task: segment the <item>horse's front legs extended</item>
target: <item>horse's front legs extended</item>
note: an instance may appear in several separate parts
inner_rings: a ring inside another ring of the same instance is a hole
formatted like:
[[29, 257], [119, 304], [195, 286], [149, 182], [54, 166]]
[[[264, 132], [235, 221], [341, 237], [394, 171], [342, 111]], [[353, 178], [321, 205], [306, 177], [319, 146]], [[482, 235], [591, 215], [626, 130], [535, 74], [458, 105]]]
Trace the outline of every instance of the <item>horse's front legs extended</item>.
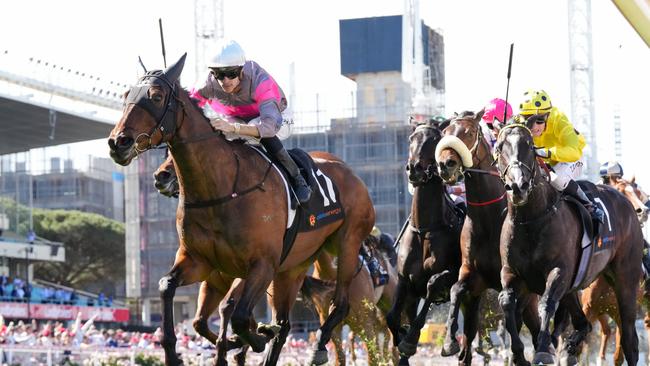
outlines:
[[250, 266], [246, 280], [242, 282], [242, 292], [239, 300], [235, 305], [231, 319], [231, 323], [234, 333], [238, 335], [244, 343], [249, 344], [254, 352], [263, 352], [267, 341], [267, 337], [251, 330], [252, 311], [254, 306], [262, 296], [264, 292], [268, 287], [274, 276], [275, 272], [272, 265], [262, 260], [258, 260]]
[[421, 330], [426, 320], [426, 317], [432, 304], [444, 291], [450, 287], [455, 279], [451, 272], [447, 270], [443, 271], [443, 272], [434, 274], [429, 280], [427, 284], [427, 294], [423, 306], [410, 326], [407, 336], [399, 343], [399, 350], [402, 355], [409, 356], [414, 355], [417, 349], [417, 344], [420, 337]]
[[[533, 362], [535, 364], [540, 363], [554, 363], [554, 358], [550, 351], [550, 345], [552, 340], [550, 328], [550, 321], [554, 316], [560, 300], [568, 290], [570, 279], [566, 278], [565, 273], [560, 268], [556, 267], [551, 270], [547, 275], [544, 293], [540, 300], [539, 307], [539, 312], [541, 323], [541, 327], [538, 339], [538, 344]], [[570, 311], [572, 309], [566, 308]]]
[[198, 282], [205, 279], [210, 272], [210, 268], [202, 261], [193, 260], [186, 252], [179, 248], [176, 255], [176, 260], [169, 273], [161, 278], [159, 282], [159, 289], [162, 302], [163, 312], [163, 332], [161, 341], [165, 354], [165, 365], [170, 366], [182, 365], [182, 362], [176, 353], [176, 343], [175, 326], [173, 316], [173, 300], [176, 288]]
[[522, 284], [521, 281], [507, 265], [503, 265], [501, 272], [501, 280], [503, 288], [499, 295], [499, 302], [503, 310], [507, 329], [511, 339], [511, 350], [513, 354], [513, 361], [515, 365], [519, 366], [523, 365], [528, 366], [531, 364], [525, 359], [524, 352], [524, 345], [519, 336], [517, 326], [517, 301]]
[[479, 319], [478, 317], [479, 313], [480, 296], [469, 295], [463, 304], [464, 326], [464, 339], [459, 356], [459, 364], [470, 366], [471, 365], [472, 355], [472, 342], [478, 331]]
[[394, 298], [394, 301], [391, 308], [386, 317], [386, 321], [393, 338], [393, 344], [396, 348], [401, 340], [400, 329], [403, 309], [408, 296], [409, 296], [408, 291], [409, 284], [407, 278], [400, 274], [398, 277], [398, 281]]

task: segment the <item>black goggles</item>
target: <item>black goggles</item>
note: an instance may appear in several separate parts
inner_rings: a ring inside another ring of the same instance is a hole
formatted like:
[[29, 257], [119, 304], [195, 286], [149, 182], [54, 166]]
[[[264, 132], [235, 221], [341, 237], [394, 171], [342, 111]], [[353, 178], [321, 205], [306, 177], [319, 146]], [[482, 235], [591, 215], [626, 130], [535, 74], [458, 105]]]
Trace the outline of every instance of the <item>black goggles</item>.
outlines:
[[545, 114], [533, 114], [535, 115], [525, 116], [524, 117], [527, 123], [543, 124], [546, 123], [547, 119], [547, 115]]
[[242, 69], [242, 67], [232, 67], [230, 68], [223, 68], [219, 69], [215, 68], [211, 69], [210, 73], [218, 80], [222, 81], [224, 78], [233, 79], [239, 77]]

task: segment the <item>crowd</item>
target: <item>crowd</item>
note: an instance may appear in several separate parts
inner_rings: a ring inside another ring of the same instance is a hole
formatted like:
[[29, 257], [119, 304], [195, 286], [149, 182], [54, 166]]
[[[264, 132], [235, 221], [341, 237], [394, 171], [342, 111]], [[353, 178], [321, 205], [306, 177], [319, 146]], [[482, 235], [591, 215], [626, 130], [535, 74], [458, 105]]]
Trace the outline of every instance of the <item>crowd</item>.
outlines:
[[0, 275], [0, 301], [17, 302], [28, 302], [46, 304], [73, 305], [98, 306], [105, 306], [109, 307], [113, 305], [113, 297], [100, 293], [97, 298], [81, 298], [75, 290], [70, 290], [39, 285], [35, 286], [29, 284], [21, 278], [17, 277], [11, 278], [5, 275]]

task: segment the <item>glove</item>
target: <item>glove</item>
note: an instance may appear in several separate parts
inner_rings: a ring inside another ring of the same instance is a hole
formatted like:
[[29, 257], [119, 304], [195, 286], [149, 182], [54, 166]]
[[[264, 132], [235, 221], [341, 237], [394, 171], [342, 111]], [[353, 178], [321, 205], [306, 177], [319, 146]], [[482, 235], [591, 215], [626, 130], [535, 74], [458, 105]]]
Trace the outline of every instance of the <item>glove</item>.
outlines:
[[548, 159], [549, 158], [551, 157], [551, 151], [545, 148], [536, 148], [535, 151], [536, 156]]

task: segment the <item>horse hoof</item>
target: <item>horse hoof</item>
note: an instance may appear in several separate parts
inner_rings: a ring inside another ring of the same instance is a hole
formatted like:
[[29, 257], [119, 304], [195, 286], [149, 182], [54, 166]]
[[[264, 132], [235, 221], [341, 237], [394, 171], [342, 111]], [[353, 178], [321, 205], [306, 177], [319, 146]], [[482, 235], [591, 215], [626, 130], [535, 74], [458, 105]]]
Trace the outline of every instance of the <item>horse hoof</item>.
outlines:
[[270, 338], [275, 338], [279, 333], [282, 327], [276, 324], [270, 324], [258, 323], [257, 332], [263, 334], [264, 334]]
[[235, 335], [233, 335], [227, 339], [227, 345], [226, 350], [229, 351], [234, 349], [238, 349], [244, 346], [244, 342], [243, 341], [239, 336]]
[[513, 354], [513, 362], [515, 366], [531, 366], [531, 364], [527, 361], [523, 355], [520, 357], [514, 356]]
[[398, 366], [410, 366], [410, 365], [409, 361], [407, 357], [400, 357], [399, 361]]
[[398, 349], [400, 353], [401, 354], [407, 356], [413, 356], [416, 352], [417, 348], [417, 344], [412, 344], [405, 341], [403, 341], [398, 345]]
[[578, 364], [578, 361], [576, 356], [572, 355], [567, 355], [569, 356], [564, 356], [560, 358], [560, 366], [573, 366]]
[[536, 352], [532, 363], [535, 365], [543, 365], [554, 364], [554, 358], [552, 354], [548, 352]]
[[454, 355], [460, 352], [460, 346], [458, 342], [454, 340], [455, 341], [453, 341], [449, 343], [445, 343], [441, 351], [441, 356], [446, 357]]
[[328, 361], [328, 355], [327, 350], [314, 350], [312, 356], [312, 358], [309, 364], [310, 365], [322, 365], [327, 363]]
[[227, 360], [223, 359], [217, 359], [219, 358], [215, 359], [213, 363], [211, 364], [214, 366], [228, 366]]

